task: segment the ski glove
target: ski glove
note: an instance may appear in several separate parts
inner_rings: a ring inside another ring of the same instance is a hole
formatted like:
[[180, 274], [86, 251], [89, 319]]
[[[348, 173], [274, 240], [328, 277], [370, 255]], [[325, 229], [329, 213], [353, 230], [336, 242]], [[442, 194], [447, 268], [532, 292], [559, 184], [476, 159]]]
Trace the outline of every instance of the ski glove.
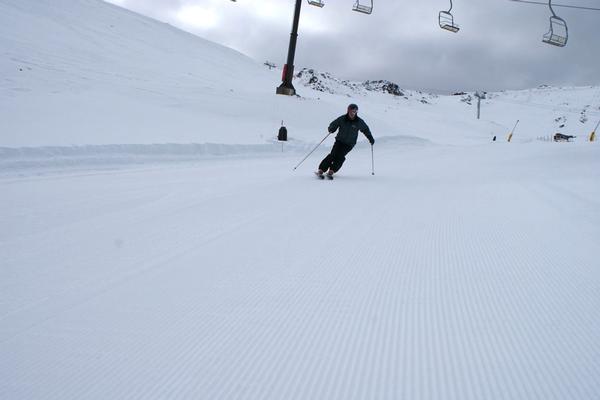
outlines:
[[375, 141], [375, 139], [373, 138], [371, 139], [369, 139], [370, 144], [373, 145], [374, 145]]

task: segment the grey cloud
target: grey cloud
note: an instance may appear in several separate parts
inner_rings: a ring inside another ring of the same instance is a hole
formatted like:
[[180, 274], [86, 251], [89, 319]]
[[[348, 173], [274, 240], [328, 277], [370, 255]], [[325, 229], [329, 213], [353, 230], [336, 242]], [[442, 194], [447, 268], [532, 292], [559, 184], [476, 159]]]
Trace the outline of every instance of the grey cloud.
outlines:
[[[310, 67], [329, 72], [343, 79], [361, 80], [374, 79], [389, 79], [406, 88], [421, 89], [436, 89], [441, 91], [518, 89], [546, 84], [559, 85], [600, 85], [600, 54], [597, 49], [600, 42], [600, 12], [559, 8], [554, 10], [566, 20], [569, 27], [569, 44], [563, 49], [541, 43], [542, 36], [548, 29], [550, 12], [547, 7], [500, 0], [454, 0], [453, 15], [462, 29], [455, 35], [437, 27], [437, 13], [450, 7], [447, 1], [416, 3], [375, 1], [374, 14], [367, 16], [349, 11], [354, 0], [331, 1], [322, 9], [311, 8], [304, 1], [296, 57], [296, 68]], [[269, 7], [269, 3], [282, 0], [263, 0], [260, 4], [253, 0], [238, 0], [238, 5], [246, 2], [236, 13], [231, 12], [234, 3], [188, 0], [126, 0], [124, 6], [174, 24], [178, 21], [167, 20], [180, 6], [209, 4], [224, 9], [223, 25], [212, 29], [196, 29], [195, 34], [228, 45], [260, 61], [268, 60], [280, 65], [285, 62], [290, 31], [293, 1], [289, 0], [290, 10], [277, 21], [257, 19], [255, 15], [243, 14], [251, 7]], [[563, 3], [599, 7], [598, 3], [591, 0], [581, 0], [576, 3], [564, 0]], [[325, 33], [308, 29], [312, 25], [325, 24]]]

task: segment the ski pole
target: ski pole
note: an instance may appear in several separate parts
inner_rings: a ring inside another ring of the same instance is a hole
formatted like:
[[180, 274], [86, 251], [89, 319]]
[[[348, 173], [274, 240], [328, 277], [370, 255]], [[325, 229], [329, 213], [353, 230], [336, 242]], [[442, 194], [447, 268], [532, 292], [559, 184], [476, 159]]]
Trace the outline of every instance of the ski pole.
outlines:
[[317, 145], [317, 146], [306, 155], [293, 169], [294, 171], [299, 166], [315, 151], [324, 141], [331, 133], [328, 133]]
[[373, 144], [371, 144], [372, 161], [372, 175], [374, 175], [374, 159], [373, 148]]

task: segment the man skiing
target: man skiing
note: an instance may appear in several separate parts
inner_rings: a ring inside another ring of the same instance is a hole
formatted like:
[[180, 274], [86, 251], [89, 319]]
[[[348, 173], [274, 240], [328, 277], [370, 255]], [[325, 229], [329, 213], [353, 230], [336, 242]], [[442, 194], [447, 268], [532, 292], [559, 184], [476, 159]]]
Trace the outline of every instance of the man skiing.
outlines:
[[316, 175], [322, 179], [326, 176], [333, 180], [333, 174], [339, 170], [345, 161], [345, 156], [350, 152], [357, 142], [358, 134], [360, 130], [367, 138], [372, 146], [375, 141], [368, 126], [361, 118], [357, 116], [358, 108], [357, 104], [350, 104], [347, 109], [347, 113], [337, 118], [329, 125], [328, 129], [329, 133], [333, 133], [339, 129], [335, 139], [335, 142], [330, 153], [320, 162]]

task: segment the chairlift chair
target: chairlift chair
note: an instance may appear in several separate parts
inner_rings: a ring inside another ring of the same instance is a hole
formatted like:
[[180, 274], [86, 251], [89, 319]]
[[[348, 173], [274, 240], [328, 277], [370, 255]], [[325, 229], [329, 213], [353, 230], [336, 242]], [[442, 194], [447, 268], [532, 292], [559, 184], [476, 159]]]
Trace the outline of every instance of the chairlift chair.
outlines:
[[453, 15], [450, 12], [453, 6], [452, 4], [452, 0], [450, 0], [450, 9], [447, 11], [439, 11], [439, 25], [441, 28], [449, 31], [455, 33], [459, 31], [459, 26], [454, 23]]
[[552, 16], [550, 19], [550, 28], [549, 32], [543, 35], [543, 42], [549, 44], [557, 46], [562, 47], [566, 46], [568, 38], [568, 29], [565, 21], [561, 18]]
[[553, 10], [551, 3], [551, 0], [549, 0], [549, 8], [553, 15], [550, 18], [550, 29], [547, 33], [543, 35], [543, 42], [549, 44], [560, 47], [564, 47], [567, 43], [568, 37], [568, 29], [565, 20], [557, 16]]
[[370, 2], [365, 2], [364, 0], [362, 4], [360, 1], [361, 0], [357, 0], [354, 5], [353, 7], [353, 11], [355, 11], [367, 14], [371, 14], [373, 9], [373, 0], [370, 0]]
[[323, 0], [307, 0], [309, 4], [314, 6], [321, 7], [321, 8], [325, 5]]
[[439, 16], [439, 24], [441, 28], [450, 31], [454, 33], [458, 32], [460, 28], [459, 27], [458, 25], [454, 23], [453, 16], [448, 12], [444, 11], [440, 11]]

